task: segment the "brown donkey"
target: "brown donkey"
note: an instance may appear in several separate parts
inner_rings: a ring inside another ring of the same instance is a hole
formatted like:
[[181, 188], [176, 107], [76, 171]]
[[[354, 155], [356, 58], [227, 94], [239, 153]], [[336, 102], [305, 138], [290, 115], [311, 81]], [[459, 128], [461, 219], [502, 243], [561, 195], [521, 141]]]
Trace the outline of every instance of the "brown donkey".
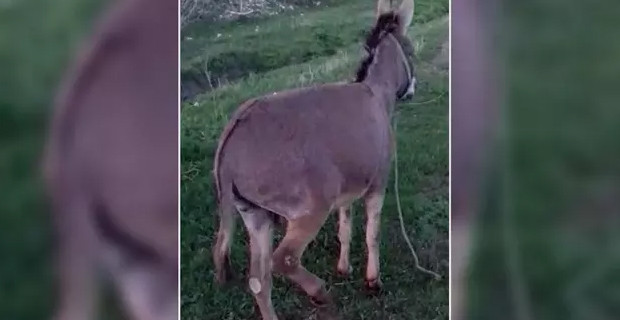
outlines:
[[[217, 281], [224, 282], [229, 276], [229, 257], [235, 210], [239, 212], [249, 233], [251, 258], [249, 285], [264, 319], [277, 319], [271, 300], [272, 270], [287, 277], [302, 288], [316, 303], [324, 303], [330, 300], [323, 280], [307, 270], [301, 263], [302, 254], [309, 243], [315, 237], [330, 212], [338, 208], [341, 250], [337, 268], [340, 273], [348, 274], [350, 270], [348, 255], [351, 236], [351, 222], [347, 208], [358, 198], [364, 199], [367, 217], [366, 242], [368, 255], [365, 278], [367, 286], [375, 289], [380, 287], [378, 240], [380, 216], [390, 164], [392, 139], [390, 125], [390, 118], [396, 99], [412, 95], [415, 87], [412, 46], [405, 33], [413, 18], [414, 0], [404, 0], [397, 10], [391, 12], [389, 2], [381, 0], [377, 6], [377, 20], [364, 45], [368, 55], [361, 65], [355, 82], [344, 84], [330, 84], [276, 93], [245, 102], [235, 113], [222, 134], [215, 157], [214, 173], [219, 203], [220, 226], [213, 252]], [[272, 234], [273, 218], [278, 216], [287, 219], [286, 235], [276, 250], [272, 252]]]
[[126, 0], [118, 2], [94, 34], [86, 50], [65, 82], [56, 105], [44, 162], [45, 176], [53, 208], [53, 221], [57, 235], [58, 300], [55, 320], [76, 320], [95, 319], [96, 281], [98, 269], [106, 272], [115, 283], [132, 319], [145, 320], [177, 320], [178, 239], [177, 233], [178, 142], [178, 37], [177, 0]]

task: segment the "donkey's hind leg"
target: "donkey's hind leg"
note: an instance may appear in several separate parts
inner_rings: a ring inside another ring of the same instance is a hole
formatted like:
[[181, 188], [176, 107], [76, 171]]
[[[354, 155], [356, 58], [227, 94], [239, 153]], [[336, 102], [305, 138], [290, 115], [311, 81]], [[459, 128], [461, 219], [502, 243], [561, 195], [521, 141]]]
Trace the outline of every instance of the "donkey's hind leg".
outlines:
[[325, 288], [325, 282], [321, 279], [303, 267], [301, 260], [302, 255], [310, 241], [312, 241], [324, 223], [329, 212], [313, 215], [305, 216], [288, 222], [286, 235], [283, 239], [273, 255], [274, 271], [284, 275], [299, 286], [312, 298], [313, 302], [320, 305], [332, 301]]
[[177, 312], [178, 308], [177, 299], [177, 268], [176, 264], [167, 266], [158, 265], [143, 261], [129, 262], [110, 263], [110, 270], [120, 293], [123, 298], [124, 304], [132, 318], [136, 320], [178, 320]]
[[[114, 282], [125, 307], [133, 320], [177, 320], [178, 301], [178, 273], [177, 250], [172, 245], [167, 252], [153, 245], [153, 239], [145, 239], [136, 237], [127, 227], [131, 226], [114, 219], [120, 216], [126, 216], [131, 211], [126, 211], [116, 208], [116, 214], [112, 214], [113, 210], [103, 206], [98, 206], [94, 216], [94, 223], [101, 246], [101, 258], [106, 271]], [[154, 209], [142, 206], [142, 210], [153, 216], [164, 216], [163, 212], [158, 212]], [[145, 216], [145, 214], [134, 211], [135, 216]], [[170, 211], [165, 215], [172, 216]]]
[[273, 307], [271, 299], [272, 281], [272, 264], [271, 260], [272, 254], [272, 236], [273, 222], [270, 213], [260, 208], [238, 208], [248, 232], [250, 240], [250, 250], [251, 256], [249, 278], [249, 287], [256, 301], [263, 319], [266, 320], [278, 320]]
[[381, 289], [382, 284], [380, 277], [379, 241], [380, 221], [380, 215], [383, 204], [384, 196], [384, 192], [373, 192], [364, 197], [365, 206], [367, 218], [366, 223], [366, 234], [367, 256], [367, 265], [365, 277], [365, 283], [367, 288], [373, 290]]

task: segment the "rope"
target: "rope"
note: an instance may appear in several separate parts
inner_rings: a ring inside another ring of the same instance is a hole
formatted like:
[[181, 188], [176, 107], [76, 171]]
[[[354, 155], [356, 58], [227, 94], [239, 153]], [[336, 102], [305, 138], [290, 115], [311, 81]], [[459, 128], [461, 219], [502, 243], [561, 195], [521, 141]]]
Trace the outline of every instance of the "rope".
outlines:
[[[399, 193], [398, 182], [398, 163], [397, 144], [395, 140], [394, 147], [394, 186], [397, 208], [398, 213], [400, 222], [401, 232], [413, 256], [415, 263], [416, 269], [425, 273], [433, 276], [437, 280], [441, 279], [440, 275], [432, 271], [426, 269], [420, 265], [419, 259], [413, 246], [407, 234], [405, 227], [401, 205]], [[396, 136], [397, 124], [396, 118], [395, 116], [393, 127], [394, 132], [394, 136]]]
[[447, 94], [444, 92], [441, 93], [441, 94], [431, 99], [425, 101], [419, 102], [414, 102], [406, 103], [409, 105], [422, 105], [437, 101], [441, 98]]

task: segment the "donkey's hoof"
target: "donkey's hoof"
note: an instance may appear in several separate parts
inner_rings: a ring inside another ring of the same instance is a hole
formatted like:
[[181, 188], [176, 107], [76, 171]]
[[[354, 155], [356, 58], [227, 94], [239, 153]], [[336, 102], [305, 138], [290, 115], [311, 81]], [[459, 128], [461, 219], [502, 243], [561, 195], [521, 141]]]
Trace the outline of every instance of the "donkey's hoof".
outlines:
[[310, 299], [311, 303], [317, 307], [320, 307], [332, 304], [333, 300], [332, 296], [328, 293], [324, 286], [319, 291], [319, 292], [312, 296], [310, 296]]
[[343, 278], [349, 278], [352, 272], [352, 268], [350, 265], [346, 267], [337, 266], [337, 275]]
[[373, 293], [377, 293], [382, 290], [383, 284], [380, 278], [376, 278], [374, 279], [365, 279], [365, 288], [369, 291]]

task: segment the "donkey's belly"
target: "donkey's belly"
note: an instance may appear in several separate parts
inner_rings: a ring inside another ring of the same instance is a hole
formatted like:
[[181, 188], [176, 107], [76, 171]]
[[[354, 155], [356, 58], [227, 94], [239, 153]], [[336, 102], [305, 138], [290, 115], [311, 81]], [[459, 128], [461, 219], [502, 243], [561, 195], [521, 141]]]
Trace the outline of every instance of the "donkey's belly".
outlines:
[[331, 211], [343, 206], [348, 206], [358, 199], [364, 194], [364, 190], [354, 193], [343, 193], [338, 195], [334, 195], [328, 198], [322, 195], [316, 195], [317, 190], [312, 190], [306, 189], [307, 196], [299, 193], [295, 193], [288, 190], [276, 193], [275, 192], [258, 200], [256, 204], [275, 213], [288, 219], [296, 219], [305, 216]]

